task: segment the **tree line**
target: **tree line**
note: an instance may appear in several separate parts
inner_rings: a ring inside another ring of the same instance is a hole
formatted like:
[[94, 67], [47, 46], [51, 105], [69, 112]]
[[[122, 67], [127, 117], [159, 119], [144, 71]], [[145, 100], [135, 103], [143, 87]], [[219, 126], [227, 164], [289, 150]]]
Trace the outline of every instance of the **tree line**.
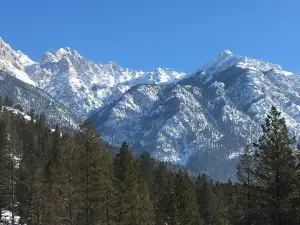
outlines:
[[[73, 225], [198, 225], [267, 225], [300, 224], [300, 179], [299, 148], [295, 147], [295, 139], [290, 137], [284, 119], [276, 109], [272, 108], [262, 128], [262, 135], [258, 142], [245, 148], [237, 166], [237, 181], [222, 183], [213, 181], [205, 174], [197, 176], [191, 175], [188, 170], [170, 168], [163, 162], [158, 162], [151, 158], [150, 154], [145, 152], [138, 156], [132, 154], [128, 145], [125, 141], [115, 155], [110, 152], [89, 121], [84, 123], [78, 131], [61, 132], [58, 126], [53, 131], [47, 125], [45, 115], [32, 115], [31, 120], [27, 121], [21, 116], [8, 112], [5, 107], [1, 107], [0, 118], [0, 209], [12, 211], [12, 217], [20, 216], [19, 224], [36, 225], [56, 225], [60, 224]], [[16, 224], [12, 218], [12, 224]]]

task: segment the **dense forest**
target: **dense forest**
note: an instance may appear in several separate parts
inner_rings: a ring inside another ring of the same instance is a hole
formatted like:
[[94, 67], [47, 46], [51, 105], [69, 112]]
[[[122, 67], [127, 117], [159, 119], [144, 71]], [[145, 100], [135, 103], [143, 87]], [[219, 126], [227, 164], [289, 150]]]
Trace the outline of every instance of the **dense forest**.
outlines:
[[[165, 225], [280, 225], [293, 225], [300, 224], [300, 180], [299, 147], [295, 147], [295, 139], [289, 136], [285, 122], [280, 113], [273, 106], [262, 127], [262, 134], [257, 143], [246, 146], [237, 166], [237, 181], [224, 183], [213, 181], [205, 174], [196, 176], [182, 169], [171, 169], [165, 163], [153, 160], [147, 152], [135, 157], [130, 151], [129, 146], [125, 141], [116, 154], [112, 154], [89, 122], [84, 123], [77, 131], [61, 131], [58, 125], [54, 130], [48, 127], [45, 115], [35, 115], [31, 112], [31, 120], [25, 120], [22, 116], [11, 113], [4, 105], [12, 105], [8, 98], [0, 104], [0, 212], [10, 211], [12, 215], [12, 224], [43, 225]], [[15, 223], [14, 220], [18, 215], [19, 221]]]

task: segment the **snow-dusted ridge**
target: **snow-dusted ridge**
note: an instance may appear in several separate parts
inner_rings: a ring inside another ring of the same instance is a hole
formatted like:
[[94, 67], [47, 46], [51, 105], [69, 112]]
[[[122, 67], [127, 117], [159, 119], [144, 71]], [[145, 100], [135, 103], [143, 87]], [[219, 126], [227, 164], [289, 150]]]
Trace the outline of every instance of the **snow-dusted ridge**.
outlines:
[[0, 69], [4, 70], [14, 75], [16, 78], [34, 86], [36, 86], [36, 84], [29, 76], [25, 71], [25, 68], [34, 64], [36, 63], [27, 56], [20, 51], [16, 51], [14, 50], [6, 43], [0, 38]]
[[202, 76], [205, 77], [204, 83], [206, 83], [212, 80], [215, 74], [217, 74], [233, 66], [237, 66], [237, 67], [249, 69], [263, 72], [274, 71], [275, 73], [287, 76], [294, 75], [292, 74], [294, 73], [283, 70], [281, 66], [279, 65], [267, 62], [268, 61], [254, 59], [242, 56], [235, 55], [231, 52], [229, 50], [225, 50], [203, 66], [198, 69], [198, 71], [202, 71]]
[[[228, 50], [224, 51], [192, 73], [188, 74], [165, 68], [158, 68], [151, 72], [123, 68], [113, 61], [106, 64], [88, 61], [76, 51], [69, 48], [62, 48], [54, 52], [46, 52], [37, 64], [20, 52], [15, 51], [3, 44], [9, 55], [0, 53], [0, 67], [4, 68], [17, 78], [43, 90], [82, 119], [90, 118], [94, 121], [103, 139], [114, 145], [120, 145], [123, 140], [127, 141], [135, 152], [147, 150], [154, 156], [159, 159], [181, 164], [201, 172], [205, 171], [215, 178], [226, 180], [233, 175], [237, 158], [243, 146], [255, 140], [259, 136], [260, 126], [272, 104], [276, 105], [285, 117], [291, 133], [300, 138], [300, 74], [288, 72], [278, 65], [261, 60], [235, 55]], [[10, 57], [19, 54], [18, 58]]]
[[254, 141], [260, 136], [260, 125], [263, 121], [268, 111], [273, 104], [280, 110], [285, 118], [291, 134], [300, 138], [300, 77], [284, 70], [278, 65], [259, 60], [246, 57], [233, 55], [230, 51], [224, 51], [192, 74], [183, 77], [178, 81], [167, 85], [157, 84], [142, 84], [127, 91], [111, 104], [105, 106], [90, 117], [95, 123], [103, 138], [111, 144], [120, 145], [123, 140], [127, 140], [135, 151], [148, 150], [158, 159], [170, 161], [184, 165], [200, 172], [205, 171], [215, 178], [225, 180], [234, 176], [237, 159], [244, 145]]

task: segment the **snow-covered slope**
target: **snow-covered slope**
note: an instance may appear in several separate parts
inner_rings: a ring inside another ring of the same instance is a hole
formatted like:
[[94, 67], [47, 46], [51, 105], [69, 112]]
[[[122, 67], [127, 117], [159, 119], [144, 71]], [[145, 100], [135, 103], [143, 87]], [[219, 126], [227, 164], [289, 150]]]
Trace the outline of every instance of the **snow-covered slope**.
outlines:
[[17, 79], [11, 74], [0, 70], [0, 97], [9, 96], [13, 100], [14, 104], [18, 104], [22, 106], [26, 113], [29, 113], [32, 108], [35, 113], [39, 114], [44, 113], [47, 115], [47, 120], [50, 125], [54, 126], [58, 124], [62, 127], [68, 127], [77, 128], [81, 121], [74, 116], [64, 105], [60, 103], [54, 98], [46, 92], [40, 89], [22, 81]]
[[184, 165], [200, 172], [205, 171], [215, 178], [225, 180], [234, 174], [237, 158], [243, 146], [250, 143], [258, 138], [260, 130], [260, 126], [271, 106], [275, 105], [284, 114], [292, 135], [300, 136], [300, 81], [299, 77], [283, 70], [280, 66], [263, 61], [234, 55], [230, 51], [225, 51], [192, 74], [175, 83], [165, 85], [151, 84], [144, 84], [133, 87], [113, 103], [103, 108], [91, 116], [103, 138], [107, 140], [112, 144], [119, 145], [123, 140], [127, 140], [135, 151], [149, 150], [158, 159], [170, 161]]
[[[118, 145], [125, 139], [136, 152], [148, 150], [158, 159], [170, 161], [181, 164], [201, 172], [205, 171], [215, 178], [225, 180], [234, 174], [237, 158], [243, 146], [258, 138], [260, 130], [259, 126], [263, 121], [272, 104], [282, 111], [292, 134], [299, 136], [300, 132], [300, 74], [285, 71], [278, 65], [264, 61], [235, 55], [227, 49], [191, 74], [187, 74], [169, 69], [158, 68], [152, 72], [147, 72], [123, 68], [113, 62], [105, 64], [88, 61], [77, 52], [69, 48], [62, 48], [54, 52], [46, 52], [38, 62], [34, 62], [20, 52], [13, 50], [1, 40], [0, 53], [0, 66], [10, 73], [10, 75], [28, 83], [28, 87], [38, 86], [41, 93], [49, 93], [53, 99], [62, 104], [82, 119], [88, 118], [94, 120], [100, 135], [111, 144]], [[14, 96], [22, 96], [16, 87]], [[32, 106], [35, 97], [30, 97]], [[8, 89], [2, 86], [6, 94]], [[46, 107], [42, 104], [38, 107]]]
[[60, 49], [54, 53], [46, 52], [38, 63], [26, 68], [26, 71], [32, 79], [37, 83], [39, 87], [43, 89], [49, 93], [59, 101], [64, 104], [78, 116], [85, 119], [90, 112], [111, 102], [122, 94], [134, 85], [142, 83], [167, 83], [175, 80], [185, 75], [184, 73], [179, 73], [173, 70], [159, 68], [153, 72], [147, 72], [127, 69], [119, 66], [113, 62], [106, 64], [97, 64], [87, 60], [80, 55], [76, 51], [69, 48]]
[[21, 52], [14, 50], [0, 38], [0, 67], [22, 81], [42, 89], [49, 93], [61, 103], [68, 107], [74, 114], [82, 119], [86, 119], [90, 112], [112, 102], [133, 86], [139, 84], [158, 84], [174, 82], [185, 76], [185, 73], [179, 72], [166, 68], [158, 68], [152, 72], [146, 72], [139, 70], [133, 70], [121, 67], [114, 62], [110, 62], [106, 64], [92, 62], [87, 60], [76, 51], [69, 48], [59, 48], [55, 53], [46, 52], [38, 62], [34, 62]]
[[36, 86], [36, 83], [32, 80], [30, 78], [26, 72], [25, 73], [25, 68], [31, 65], [35, 64], [35, 62], [33, 61], [25, 55], [20, 51], [16, 51], [14, 50], [6, 43], [0, 38], [0, 69], [6, 71], [14, 76], [18, 79], [31, 85]]

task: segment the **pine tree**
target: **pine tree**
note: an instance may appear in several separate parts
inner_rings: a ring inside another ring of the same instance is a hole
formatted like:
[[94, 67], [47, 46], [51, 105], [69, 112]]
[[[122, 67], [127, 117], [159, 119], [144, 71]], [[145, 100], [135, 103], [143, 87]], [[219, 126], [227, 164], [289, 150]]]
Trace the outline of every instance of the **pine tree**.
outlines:
[[80, 209], [82, 199], [80, 195], [81, 193], [79, 187], [81, 183], [80, 177], [77, 170], [79, 167], [79, 154], [77, 154], [78, 146], [74, 134], [65, 134], [62, 138], [62, 140], [59, 145], [57, 155], [57, 163], [58, 165], [56, 173], [56, 180], [60, 194], [57, 200], [57, 209], [58, 217], [60, 218], [58, 224], [74, 225], [78, 223], [76, 219], [77, 217], [77, 213]]
[[155, 217], [153, 205], [150, 198], [150, 194], [148, 186], [146, 182], [142, 179], [141, 178], [138, 184], [138, 219], [137, 224], [150, 225], [154, 225], [155, 223]]
[[153, 192], [153, 202], [155, 211], [156, 219], [156, 224], [159, 225], [164, 225], [166, 224], [168, 219], [169, 206], [171, 196], [174, 184], [173, 179], [165, 163], [161, 162], [160, 162], [157, 167], [154, 171]]
[[293, 182], [292, 188], [294, 190], [289, 194], [288, 199], [286, 202], [285, 209], [288, 213], [287, 216], [287, 223], [292, 225], [296, 225], [300, 224], [300, 145], [297, 146], [296, 154], [295, 154], [297, 158], [297, 173], [295, 177], [294, 175]]
[[82, 216], [78, 215], [82, 218], [82, 223], [92, 225], [102, 223], [110, 224], [111, 216], [112, 212], [110, 204], [112, 203], [111, 199], [113, 195], [112, 180], [112, 171], [111, 167], [112, 161], [109, 154], [106, 151], [104, 143], [100, 139], [93, 127], [92, 123], [88, 122], [82, 126], [82, 132], [80, 135], [80, 147], [81, 167], [80, 174], [81, 178], [83, 203], [82, 208]]
[[231, 182], [230, 178], [226, 184], [225, 186], [223, 183], [217, 182], [215, 183], [213, 188], [216, 198], [216, 205], [217, 205], [216, 209], [216, 213], [218, 216], [218, 223], [224, 225], [231, 224], [229, 221], [228, 208], [233, 206], [232, 205], [233, 197], [234, 197], [235, 185]]
[[12, 215], [12, 225], [16, 224], [15, 223], [16, 208], [17, 198], [17, 194], [16, 190], [19, 176], [18, 171], [17, 161], [20, 157], [19, 152], [20, 145], [20, 141], [17, 134], [15, 123], [14, 124], [15, 119], [14, 115], [4, 110], [3, 115], [4, 120], [3, 120], [1, 125], [2, 129], [2, 140], [4, 145], [1, 150], [3, 155], [1, 156], [3, 165], [2, 164], [3, 170], [1, 171], [2, 177], [0, 188], [0, 193], [3, 192], [3, 200], [6, 204], [6, 209], [10, 210]]
[[107, 151], [104, 158], [103, 159], [104, 173], [103, 172], [104, 177], [103, 188], [104, 192], [102, 193], [104, 194], [102, 197], [103, 201], [102, 209], [104, 217], [101, 221], [104, 221], [103, 224], [108, 225], [112, 225], [115, 220], [114, 219], [116, 216], [116, 211], [115, 207], [116, 203], [116, 197], [115, 199], [116, 192], [113, 181], [114, 181], [113, 165], [111, 153], [110, 155]]
[[173, 190], [170, 194], [170, 198], [168, 203], [167, 205], [167, 209], [166, 213], [167, 217], [166, 220], [166, 224], [171, 225], [176, 225], [180, 224], [180, 217], [178, 209], [178, 204], [176, 194]]
[[116, 207], [117, 211], [117, 224], [128, 225], [138, 225], [138, 209], [137, 204], [138, 206], [137, 183], [137, 175], [136, 173], [134, 159], [132, 155], [129, 150], [129, 148], [126, 142], [123, 142], [122, 146], [120, 150], [117, 154], [114, 163], [115, 185], [117, 192], [117, 197], [116, 201], [117, 205]]
[[[7, 178], [9, 173], [10, 158], [9, 156], [8, 149], [9, 143], [8, 136], [8, 132], [6, 126], [6, 125], [2, 119], [0, 121], [0, 214], [1, 214], [2, 210], [8, 208], [10, 202], [10, 198], [8, 190], [9, 190], [9, 183]], [[1, 219], [1, 215], [0, 215], [0, 219]]]
[[243, 150], [243, 154], [241, 155], [239, 163], [237, 165], [237, 171], [236, 176], [238, 180], [241, 184], [241, 187], [239, 191], [236, 195], [234, 200], [236, 204], [232, 206], [234, 210], [232, 214], [234, 221], [238, 224], [242, 223], [248, 225], [255, 224], [256, 217], [255, 212], [256, 207], [255, 204], [255, 187], [254, 164], [254, 160], [253, 153], [247, 145]]
[[174, 193], [175, 191], [177, 209], [179, 220], [179, 224], [190, 225], [198, 225], [203, 224], [203, 222], [200, 218], [198, 211], [198, 208], [196, 202], [196, 198], [194, 190], [192, 186], [192, 183], [187, 173], [180, 170], [179, 171], [176, 175], [175, 180]]
[[42, 178], [43, 172], [41, 164], [42, 159], [38, 143], [38, 138], [34, 131], [34, 125], [32, 121], [24, 128], [23, 155], [20, 165], [20, 179], [18, 187], [19, 193], [20, 208], [20, 212], [21, 220], [25, 223], [29, 225], [34, 224], [39, 224], [41, 219], [42, 191]]
[[53, 225], [58, 223], [59, 221], [57, 210], [57, 203], [59, 192], [59, 188], [57, 184], [58, 174], [59, 173], [58, 166], [58, 161], [57, 157], [60, 143], [61, 139], [60, 132], [58, 125], [53, 133], [45, 127], [40, 128], [44, 130], [44, 134], [42, 138], [42, 147], [45, 151], [44, 155], [46, 164], [43, 171], [43, 183], [42, 190], [44, 199], [43, 200], [43, 213], [42, 217], [43, 217], [42, 223]]
[[10, 186], [11, 204], [12, 221], [12, 225], [16, 224], [15, 223], [16, 210], [17, 198], [17, 192], [16, 194], [17, 185], [19, 177], [19, 172], [17, 164], [17, 160], [20, 159], [20, 155], [18, 153], [18, 149], [20, 146], [20, 141], [17, 136], [16, 127], [12, 127], [12, 128], [10, 136], [10, 141], [9, 150], [10, 148], [9, 155], [11, 156], [10, 163], [11, 163], [10, 167], [10, 171], [9, 175], [10, 177], [9, 182], [10, 180]]
[[199, 207], [199, 213], [204, 222], [204, 224], [217, 225], [221, 224], [219, 220], [220, 216], [218, 213], [217, 206], [217, 199], [213, 189], [213, 185], [212, 181], [210, 181], [206, 175], [202, 175], [204, 176], [199, 176], [197, 177], [196, 186], [197, 200]]
[[152, 190], [153, 183], [153, 179], [154, 165], [154, 161], [151, 157], [150, 153], [146, 152], [143, 152], [140, 156], [139, 160], [138, 161], [139, 166], [138, 168], [139, 176], [143, 178], [143, 179], [151, 189]]
[[288, 134], [288, 130], [286, 126], [285, 121], [280, 112], [273, 106], [265, 121], [265, 125], [262, 125], [262, 131], [263, 133], [255, 147], [256, 148], [255, 155], [255, 161], [256, 165], [255, 174], [257, 181], [256, 185], [259, 192], [258, 204], [261, 209], [261, 216], [265, 221], [261, 222], [267, 224], [279, 225], [288, 224], [287, 218], [290, 211], [285, 209], [288, 200], [288, 196], [293, 192], [293, 185], [294, 177], [297, 176], [296, 159], [290, 146], [294, 143], [294, 138], [290, 138]]

